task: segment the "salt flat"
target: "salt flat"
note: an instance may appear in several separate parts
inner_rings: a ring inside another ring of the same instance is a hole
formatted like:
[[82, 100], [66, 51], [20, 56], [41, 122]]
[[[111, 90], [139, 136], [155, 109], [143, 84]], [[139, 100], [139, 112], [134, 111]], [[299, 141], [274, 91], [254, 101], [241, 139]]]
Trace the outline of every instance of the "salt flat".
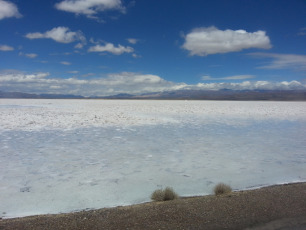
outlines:
[[227, 123], [235, 121], [250, 119], [262, 120], [266, 119], [289, 120], [306, 120], [306, 102], [248, 102], [226, 101], [183, 101], [129, 100], [66, 100], [0, 99], [1, 130], [30, 130], [53, 129], [67, 129], [84, 127], [119, 126], [168, 124], [194, 123]]
[[306, 181], [306, 102], [248, 102], [226, 101], [174, 101], [92, 100], [66, 100], [0, 99], [0, 216], [11, 217], [47, 213], [69, 212], [89, 208], [97, 208], [138, 203], [148, 201], [152, 191], [159, 187], [172, 186], [181, 196], [210, 194], [214, 185], [221, 181], [229, 184], [235, 189], [243, 189], [285, 182]]

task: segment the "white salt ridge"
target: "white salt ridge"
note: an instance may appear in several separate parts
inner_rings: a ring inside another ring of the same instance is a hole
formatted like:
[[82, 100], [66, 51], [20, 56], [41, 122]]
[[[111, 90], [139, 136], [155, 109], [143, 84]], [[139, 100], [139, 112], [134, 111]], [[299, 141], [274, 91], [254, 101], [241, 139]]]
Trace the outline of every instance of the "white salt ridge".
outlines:
[[288, 182], [306, 181], [306, 120], [306, 102], [245, 102], [169, 101], [113, 101], [91, 100], [0, 100], [0, 215], [5, 218], [38, 214], [66, 212], [139, 203], [149, 201], [150, 195], [155, 189], [171, 185], [181, 196], [211, 194], [214, 185], [219, 182], [229, 183], [236, 190]]

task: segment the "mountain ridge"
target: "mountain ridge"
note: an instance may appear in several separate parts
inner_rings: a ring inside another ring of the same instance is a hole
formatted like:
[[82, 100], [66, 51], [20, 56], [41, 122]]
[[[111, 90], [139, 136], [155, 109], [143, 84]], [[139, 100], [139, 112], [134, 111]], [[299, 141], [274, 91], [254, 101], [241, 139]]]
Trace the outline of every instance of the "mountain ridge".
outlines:
[[61, 94], [35, 94], [19, 92], [6, 92], [0, 91], [0, 98], [11, 98], [44, 99], [135, 99], [139, 100], [143, 99], [152, 100], [240, 100], [244, 101], [251, 100], [259, 100], [282, 101], [306, 101], [306, 90], [234, 90], [222, 89], [217, 91], [209, 90], [182, 90], [170, 91], [156, 92], [140, 94], [132, 94], [122, 93], [114, 95], [106, 96], [93, 96], [87, 97], [79, 95]]

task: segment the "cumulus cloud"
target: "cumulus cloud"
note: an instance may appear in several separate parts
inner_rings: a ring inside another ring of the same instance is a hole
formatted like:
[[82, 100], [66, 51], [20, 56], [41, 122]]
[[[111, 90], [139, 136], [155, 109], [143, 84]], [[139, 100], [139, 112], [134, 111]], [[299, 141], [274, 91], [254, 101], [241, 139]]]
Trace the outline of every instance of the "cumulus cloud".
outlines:
[[122, 5], [121, 0], [65, 0], [56, 4], [55, 3], [55, 8], [59, 10], [60, 10], [77, 14], [81, 14], [85, 15], [89, 17], [95, 17], [93, 16], [99, 12], [100, 12], [108, 10], [118, 10], [124, 12], [124, 8], [125, 9]]
[[60, 43], [70, 43], [76, 41], [80, 41], [83, 43], [85, 43], [86, 39], [81, 31], [77, 31], [77, 32], [70, 31], [70, 29], [66, 27], [57, 27], [43, 33], [38, 32], [30, 33], [26, 34], [25, 37], [29, 39], [44, 39], [48, 38]]
[[0, 20], [1, 20], [5, 18], [14, 17], [19, 18], [23, 16], [19, 13], [17, 6], [15, 4], [8, 1], [0, 0]]
[[197, 55], [198, 56], [206, 56], [212, 54], [234, 52], [240, 51], [244, 49], [254, 48], [267, 49], [271, 48], [270, 40], [265, 31], [249, 32], [242, 30], [220, 30], [215, 27], [205, 27], [203, 28], [197, 28], [193, 30], [185, 36], [185, 42], [182, 47], [182, 48], [187, 50], [191, 56]]
[[108, 77], [103, 83], [104, 84], [106, 83], [110, 85], [116, 85], [127, 84], [129, 85], [137, 83], [148, 84], [157, 84], [161, 83], [166, 82], [165, 80], [156, 75], [148, 74], [140, 74], [128, 72], [123, 72], [121, 73], [109, 74]]
[[51, 78], [49, 73], [47, 72], [29, 74], [17, 71], [10, 71], [8, 72], [4, 72], [0, 73], [0, 91], [16, 91], [30, 93], [58, 93], [62, 94], [69, 93], [69, 90], [74, 91], [81, 85], [87, 83], [84, 81], [72, 78], [65, 79], [55, 78]]
[[5, 83], [24, 83], [37, 82], [41, 82], [44, 80], [46, 80], [46, 77], [50, 75], [49, 73], [41, 73], [43, 72], [32, 74], [25, 74], [21, 72], [15, 71], [10, 71], [6, 73], [0, 73], [0, 81], [2, 84]]
[[267, 58], [272, 59], [272, 61], [266, 65], [264, 65], [258, 68], [265, 69], [291, 69], [301, 71], [306, 71], [306, 55], [286, 54], [265, 53], [252, 53], [248, 55], [259, 58]]
[[0, 51], [12, 51], [15, 49], [13, 47], [6, 45], [0, 45]]
[[111, 43], [106, 43], [106, 44], [102, 46], [103, 45], [97, 45], [93, 46], [88, 49], [88, 52], [108, 52], [116, 55], [120, 55], [124, 53], [130, 53], [134, 52], [134, 49], [131, 47], [127, 46], [125, 47], [119, 44], [117, 47], [113, 44]]
[[17, 91], [31, 93], [48, 93], [71, 94], [77, 94], [87, 96], [109, 95], [121, 93], [133, 93], [131, 94], [142, 93], [160, 91], [177, 88], [178, 84], [171, 82], [165, 80], [156, 75], [148, 74], [143, 74], [126, 72], [109, 74], [104, 77], [85, 78], [79, 79], [75, 77], [63, 78], [52, 78], [49, 73], [43, 73], [27, 74], [20, 72], [11, 72], [9, 73], [0, 73], [0, 91]]
[[224, 77], [218, 78], [214, 78], [210, 76], [204, 76], [200, 79], [205, 80], [238, 80], [251, 79], [256, 77], [252, 75], [236, 75], [234, 76]]
[[122, 93], [126, 93], [135, 94], [152, 92], [168, 90], [173, 89], [179, 85], [179, 84], [168, 81], [156, 75], [150, 74], [146, 74], [127, 72], [123, 72], [121, 73], [116, 73], [108, 74], [107, 77], [88, 80], [88, 84], [92, 87], [91, 89], [91, 93], [95, 93], [97, 95], [110, 95]]
[[74, 94], [86, 96], [104, 96], [122, 93], [138, 94], [143, 93], [178, 90], [218, 90], [222, 89], [241, 90], [296, 90], [301, 89], [306, 90], [306, 84], [296, 81], [271, 82], [269, 81], [245, 81], [237, 83], [228, 82], [208, 83], [200, 83], [192, 85], [189, 85], [185, 83], [179, 83], [168, 81], [154, 74], [146, 74], [126, 72], [109, 74], [102, 77], [95, 75], [94, 77], [82, 78], [73, 77], [65, 78], [57, 78], [53, 77], [48, 73], [41, 73], [27, 74], [16, 71], [12, 71], [8, 72], [0, 72], [0, 91], [17, 91], [31, 93], [47, 93], [70, 94]]

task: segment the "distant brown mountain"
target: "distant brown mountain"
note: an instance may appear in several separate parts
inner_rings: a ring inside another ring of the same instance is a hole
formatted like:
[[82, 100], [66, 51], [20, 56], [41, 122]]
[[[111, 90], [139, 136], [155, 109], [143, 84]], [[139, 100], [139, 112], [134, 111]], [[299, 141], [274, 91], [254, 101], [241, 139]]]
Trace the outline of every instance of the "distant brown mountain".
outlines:
[[48, 94], [31, 94], [19, 92], [0, 92], [0, 98], [22, 98], [45, 99], [139, 99], [137, 100], [144, 99], [167, 100], [239, 100], [243, 101], [252, 100], [283, 101], [306, 101], [306, 90], [240, 90], [242, 91], [230, 90], [225, 89], [223, 90], [214, 91], [202, 90], [182, 90], [172, 91], [156, 92], [136, 95], [126, 94], [119, 94], [110, 96], [90, 97], [85, 97], [77, 95]]
[[295, 101], [306, 101], [306, 91], [298, 90], [244, 90], [242, 91], [228, 90], [208, 91], [198, 90], [179, 90], [175, 91], [168, 91], [162, 92], [150, 93], [139, 95], [120, 94], [118, 95], [103, 97], [101, 98], [112, 99], [154, 99], [183, 100], [256, 100]]
[[72, 99], [85, 98], [82, 96], [71, 95], [53, 94], [33, 94], [18, 92], [4, 92], [0, 91], [0, 98], [21, 98], [38, 99]]

